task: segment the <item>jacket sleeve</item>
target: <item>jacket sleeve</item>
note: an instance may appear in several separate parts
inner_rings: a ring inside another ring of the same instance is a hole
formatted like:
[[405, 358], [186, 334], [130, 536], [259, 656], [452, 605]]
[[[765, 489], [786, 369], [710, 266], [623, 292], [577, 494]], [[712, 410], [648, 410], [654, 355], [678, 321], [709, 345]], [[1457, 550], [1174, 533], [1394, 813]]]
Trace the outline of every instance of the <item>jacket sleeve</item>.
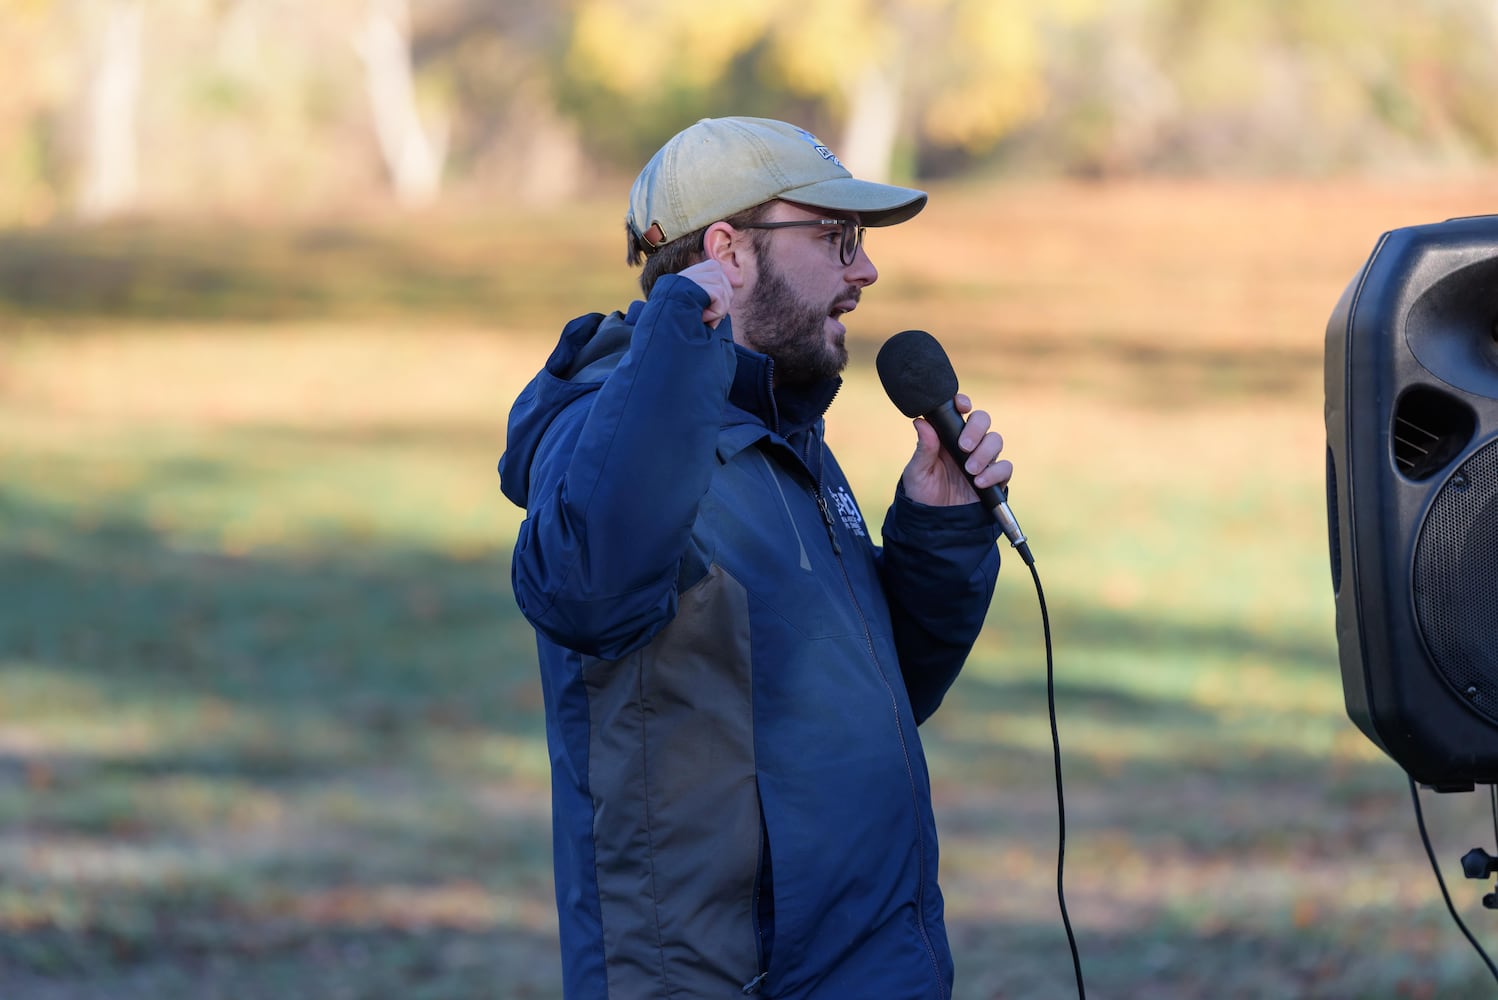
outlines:
[[884, 522], [880, 572], [890, 609], [902, 675], [917, 722], [924, 722], [937, 708], [962, 667], [983, 626], [999, 572], [998, 526], [979, 503], [956, 507], [930, 507], [911, 500], [899, 490]]
[[512, 561], [512, 585], [522, 612], [542, 634], [562, 646], [605, 659], [617, 659], [643, 645], [675, 616], [677, 571], [716, 464], [716, 441], [736, 362], [727, 320], [714, 329], [701, 322], [709, 295], [689, 279], [669, 274], [657, 282], [634, 328], [628, 350], [599, 390], [560, 414], [542, 440], [532, 468], [527, 518], [521, 526]]

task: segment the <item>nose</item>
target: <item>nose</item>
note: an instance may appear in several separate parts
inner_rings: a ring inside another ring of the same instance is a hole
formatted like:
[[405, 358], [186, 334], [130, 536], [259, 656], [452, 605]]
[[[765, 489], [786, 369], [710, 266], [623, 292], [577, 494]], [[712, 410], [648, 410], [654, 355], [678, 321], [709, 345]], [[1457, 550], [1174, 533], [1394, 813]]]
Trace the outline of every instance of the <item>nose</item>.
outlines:
[[862, 287], [872, 285], [878, 278], [878, 272], [867, 252], [865, 246], [861, 243], [855, 255], [855, 259], [847, 268], [845, 275], [849, 283]]

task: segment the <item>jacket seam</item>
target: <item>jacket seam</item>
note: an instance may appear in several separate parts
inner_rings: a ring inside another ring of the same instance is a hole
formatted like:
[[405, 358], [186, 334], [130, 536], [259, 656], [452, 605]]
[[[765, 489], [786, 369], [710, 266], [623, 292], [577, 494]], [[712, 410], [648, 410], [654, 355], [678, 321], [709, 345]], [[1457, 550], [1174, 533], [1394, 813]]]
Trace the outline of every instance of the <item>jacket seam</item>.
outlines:
[[665, 951], [665, 936], [661, 921], [660, 900], [656, 875], [656, 856], [649, 781], [650, 767], [649, 731], [646, 722], [645, 703], [644, 664], [642, 660], [636, 674], [639, 700], [642, 709], [640, 717], [642, 788], [642, 798], [649, 863], [651, 894], [651, 910], [655, 920], [656, 946], [660, 968], [660, 979], [662, 988], [669, 996], [670, 989]]

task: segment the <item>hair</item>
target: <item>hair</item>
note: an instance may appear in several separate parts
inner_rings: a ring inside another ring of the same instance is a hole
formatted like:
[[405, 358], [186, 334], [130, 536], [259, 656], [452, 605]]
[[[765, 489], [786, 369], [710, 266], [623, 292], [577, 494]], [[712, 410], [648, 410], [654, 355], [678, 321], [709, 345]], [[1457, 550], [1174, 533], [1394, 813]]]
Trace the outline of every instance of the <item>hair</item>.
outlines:
[[[631, 266], [644, 265], [639, 281], [644, 294], [647, 298], [655, 282], [662, 276], [679, 272], [703, 259], [704, 234], [713, 223], [673, 239], [656, 248], [651, 248], [626, 220], [627, 255], [626, 262]], [[773, 203], [765, 202], [727, 217], [723, 221], [736, 228], [763, 220]], [[757, 253], [763, 252], [768, 232], [754, 229], [750, 234], [751, 244]]]

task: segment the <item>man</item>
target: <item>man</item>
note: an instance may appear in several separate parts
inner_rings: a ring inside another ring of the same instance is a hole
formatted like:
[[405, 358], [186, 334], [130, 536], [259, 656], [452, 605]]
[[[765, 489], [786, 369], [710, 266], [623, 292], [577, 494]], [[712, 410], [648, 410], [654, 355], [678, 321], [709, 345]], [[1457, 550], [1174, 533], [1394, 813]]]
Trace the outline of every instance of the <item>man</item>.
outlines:
[[[634, 182], [627, 220], [630, 262], [643, 261], [645, 299], [607, 317], [594, 313], [571, 322], [544, 368], [515, 401], [500, 469], [504, 494], [527, 511], [513, 554], [513, 592], [537, 633], [553, 773], [554, 861], [566, 995], [570, 998], [948, 998], [954, 973], [943, 921], [929, 780], [916, 728], [939, 704], [981, 628], [998, 570], [997, 530], [964, 475], [923, 419], [877, 548], [822, 433], [847, 355], [843, 320], [878, 274], [862, 245], [863, 228], [904, 222], [925, 207], [924, 192], [856, 180], [812, 134], [775, 120], [706, 118], [672, 138]], [[970, 411], [962, 443], [979, 487], [1005, 483], [1012, 471], [986, 413]]]

